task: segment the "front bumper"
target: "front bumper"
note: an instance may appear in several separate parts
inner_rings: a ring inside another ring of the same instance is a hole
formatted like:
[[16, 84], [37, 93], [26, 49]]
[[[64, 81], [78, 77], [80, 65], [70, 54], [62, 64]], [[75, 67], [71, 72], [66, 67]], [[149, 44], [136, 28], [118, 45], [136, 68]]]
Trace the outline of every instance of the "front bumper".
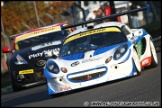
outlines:
[[38, 85], [43, 84], [47, 83], [46, 82], [46, 80], [41, 80], [43, 81], [39, 81], [35, 82], [22, 85], [21, 86], [21, 87], [26, 88]]
[[[14, 81], [16, 86], [20, 88], [25, 87], [30, 87], [36, 85], [41, 84], [46, 82], [44, 74], [42, 69], [36, 70], [38, 69], [32, 69], [33, 71], [33, 73], [21, 73], [20, 75], [20, 71], [18, 72], [14, 72], [12, 73], [15, 81]], [[27, 68], [26, 70], [28, 70]]]
[[[126, 61], [122, 63], [112, 64], [107, 64], [104, 66], [96, 68], [93, 68], [86, 70], [83, 71], [70, 73], [62, 76], [47, 78], [47, 82], [48, 90], [49, 95], [51, 95], [63, 92], [72, 90], [81, 88], [95, 85], [109, 81], [115, 80], [119, 79], [133, 76], [137, 75], [135, 67], [132, 59], [131, 58]], [[44, 75], [48, 75], [46, 74], [49, 73], [52, 74], [45, 69], [44, 72], [47, 73]]]

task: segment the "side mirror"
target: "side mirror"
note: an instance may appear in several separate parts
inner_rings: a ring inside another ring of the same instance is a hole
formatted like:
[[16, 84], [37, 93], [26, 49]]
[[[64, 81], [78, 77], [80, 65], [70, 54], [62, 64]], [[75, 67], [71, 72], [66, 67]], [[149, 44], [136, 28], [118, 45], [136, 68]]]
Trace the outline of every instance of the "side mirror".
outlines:
[[142, 30], [138, 30], [134, 32], [133, 35], [133, 36], [137, 37], [142, 35], [143, 34]]
[[4, 53], [8, 53], [11, 52], [10, 48], [7, 46], [6, 46], [2, 48], [2, 52]]

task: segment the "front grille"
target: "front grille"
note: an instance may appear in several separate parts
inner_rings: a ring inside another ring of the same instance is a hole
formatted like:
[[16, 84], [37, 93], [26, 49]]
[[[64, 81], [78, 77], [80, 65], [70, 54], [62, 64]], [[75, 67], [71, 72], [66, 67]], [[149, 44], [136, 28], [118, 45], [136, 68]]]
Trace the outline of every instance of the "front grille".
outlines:
[[68, 75], [68, 79], [72, 82], [83, 82], [88, 81], [93, 79], [98, 78], [104, 75], [107, 71], [106, 67], [101, 67], [103, 68], [99, 68], [85, 71], [75, 73], [71, 74]]

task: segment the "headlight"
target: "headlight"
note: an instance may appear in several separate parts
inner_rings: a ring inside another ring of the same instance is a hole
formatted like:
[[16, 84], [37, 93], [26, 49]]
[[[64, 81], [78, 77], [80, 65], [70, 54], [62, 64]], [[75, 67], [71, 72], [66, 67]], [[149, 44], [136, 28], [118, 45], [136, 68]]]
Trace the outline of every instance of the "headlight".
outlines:
[[67, 69], [64, 67], [62, 67], [61, 70], [63, 73], [67, 73]]
[[128, 47], [128, 46], [129, 45], [125, 44], [123, 45], [116, 50], [114, 54], [114, 58], [113, 56], [114, 60], [117, 60], [122, 57], [125, 53]]
[[121, 48], [120, 51], [120, 53], [124, 53], [125, 52], [125, 48]]
[[53, 73], [58, 74], [59, 72], [59, 68], [57, 64], [53, 61], [52, 60], [48, 60], [46, 64], [46, 67], [48, 71]]
[[29, 63], [22, 57], [21, 57], [18, 53], [16, 57], [17, 61], [15, 63], [16, 65], [27, 64]]

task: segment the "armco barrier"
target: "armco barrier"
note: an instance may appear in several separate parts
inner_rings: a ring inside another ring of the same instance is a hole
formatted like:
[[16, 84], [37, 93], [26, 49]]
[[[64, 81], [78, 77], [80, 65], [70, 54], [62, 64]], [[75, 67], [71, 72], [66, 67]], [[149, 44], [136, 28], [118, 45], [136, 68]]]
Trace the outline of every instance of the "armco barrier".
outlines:
[[161, 46], [161, 36], [160, 36], [156, 38], [153, 38], [153, 40], [155, 47]]

